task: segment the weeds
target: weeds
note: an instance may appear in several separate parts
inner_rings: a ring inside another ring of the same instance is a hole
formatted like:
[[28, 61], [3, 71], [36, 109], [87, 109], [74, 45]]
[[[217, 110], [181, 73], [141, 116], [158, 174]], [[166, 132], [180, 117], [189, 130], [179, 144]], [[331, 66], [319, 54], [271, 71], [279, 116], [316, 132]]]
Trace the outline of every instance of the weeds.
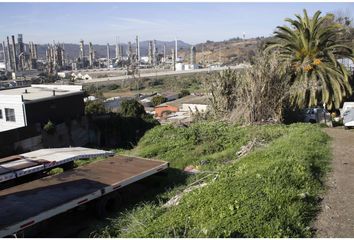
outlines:
[[[131, 153], [146, 157], [152, 157], [170, 161], [172, 166], [182, 168], [186, 165], [206, 161], [203, 168], [217, 168], [218, 174], [206, 181], [207, 185], [189, 192], [180, 199], [178, 205], [164, 208], [163, 204], [184, 190], [192, 183], [203, 177], [198, 175], [189, 176], [182, 184], [171, 185], [156, 196], [157, 201], [145, 202], [125, 211], [111, 221], [108, 225], [97, 230], [94, 236], [105, 237], [312, 237], [312, 231], [310, 226], [319, 208], [319, 201], [318, 197], [323, 188], [321, 180], [326, 172], [329, 155], [328, 138], [319, 126], [307, 124], [296, 124], [288, 126], [281, 125], [242, 127], [220, 123], [197, 123], [188, 128], [175, 128], [171, 126], [162, 126], [152, 129], [143, 137], [138, 146]], [[237, 159], [236, 152], [256, 137], [269, 144], [265, 147], [257, 148], [237, 161], [233, 161], [228, 164], [222, 164], [221, 159]], [[169, 176], [166, 181], [173, 181], [173, 176]]]

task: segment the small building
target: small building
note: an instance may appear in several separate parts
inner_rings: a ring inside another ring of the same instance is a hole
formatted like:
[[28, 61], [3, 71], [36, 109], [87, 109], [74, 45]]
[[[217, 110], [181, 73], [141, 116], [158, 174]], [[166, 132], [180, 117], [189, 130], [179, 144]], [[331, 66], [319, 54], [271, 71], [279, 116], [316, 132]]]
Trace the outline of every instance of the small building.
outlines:
[[28, 87], [15, 88], [3, 90], [0, 90], [0, 132], [23, 127], [39, 123], [44, 124], [50, 121], [58, 123], [84, 115], [84, 106], [82, 86], [66, 85], [32, 85]]
[[155, 117], [163, 117], [164, 114], [173, 113], [178, 112], [179, 110], [179, 108], [175, 106], [164, 104], [160, 105], [155, 107]]

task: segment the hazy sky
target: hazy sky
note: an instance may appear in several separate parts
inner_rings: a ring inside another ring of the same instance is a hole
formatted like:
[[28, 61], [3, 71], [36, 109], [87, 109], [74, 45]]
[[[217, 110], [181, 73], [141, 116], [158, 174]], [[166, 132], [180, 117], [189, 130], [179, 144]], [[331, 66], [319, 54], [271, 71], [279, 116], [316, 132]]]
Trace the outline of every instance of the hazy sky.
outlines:
[[306, 8], [312, 15], [316, 10], [320, 10], [324, 13], [333, 12], [340, 10], [354, 17], [354, 3], [334, 3], [0, 3], [0, 41], [8, 35], [24, 34], [24, 42], [33, 41], [39, 43], [46, 43], [56, 41], [71, 43], [78, 43], [82, 38], [86, 42], [90, 41], [101, 44], [114, 43], [117, 35], [121, 42], [134, 41], [136, 35], [139, 35], [141, 40], [157, 39], [162, 40], [172, 40], [176, 37], [192, 44], [211, 40], [216, 41], [239, 37], [245, 32], [246, 37], [267, 36], [271, 35], [277, 25], [284, 25], [284, 18], [290, 17]]

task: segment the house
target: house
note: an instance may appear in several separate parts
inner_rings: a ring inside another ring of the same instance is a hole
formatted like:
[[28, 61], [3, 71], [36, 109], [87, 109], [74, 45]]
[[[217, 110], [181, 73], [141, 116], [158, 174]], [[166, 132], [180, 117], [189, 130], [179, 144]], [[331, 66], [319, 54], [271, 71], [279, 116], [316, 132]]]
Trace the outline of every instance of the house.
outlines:
[[0, 90], [0, 132], [32, 125], [39, 123], [44, 124], [50, 121], [58, 123], [84, 115], [84, 106], [82, 86], [66, 85], [32, 85], [28, 87], [24, 87]]

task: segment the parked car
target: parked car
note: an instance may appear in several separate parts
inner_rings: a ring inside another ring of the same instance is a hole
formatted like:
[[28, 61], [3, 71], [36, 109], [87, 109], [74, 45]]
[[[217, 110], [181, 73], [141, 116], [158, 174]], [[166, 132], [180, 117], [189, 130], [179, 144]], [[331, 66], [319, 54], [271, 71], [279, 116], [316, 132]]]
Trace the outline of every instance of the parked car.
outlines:
[[328, 121], [330, 121], [330, 115], [328, 111], [326, 109], [318, 107], [314, 107], [316, 108], [309, 108], [305, 109], [304, 121], [306, 122], [313, 123], [318, 123]]

